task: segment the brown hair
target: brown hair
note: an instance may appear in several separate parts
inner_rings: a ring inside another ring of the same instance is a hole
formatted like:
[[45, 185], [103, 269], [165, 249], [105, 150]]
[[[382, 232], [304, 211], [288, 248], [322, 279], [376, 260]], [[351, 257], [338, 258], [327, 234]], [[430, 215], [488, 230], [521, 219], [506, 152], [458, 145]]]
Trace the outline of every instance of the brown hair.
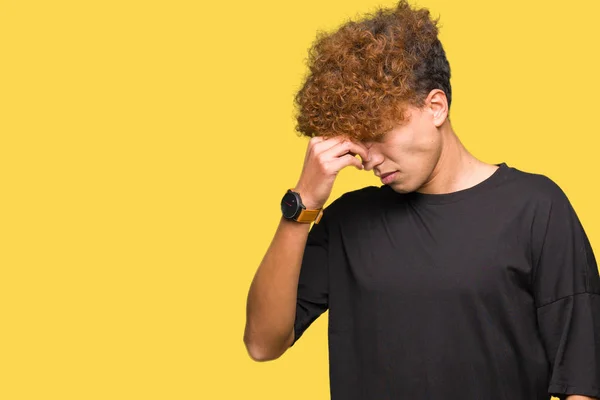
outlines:
[[319, 30], [316, 39], [309, 51], [307, 62], [309, 70], [302, 87], [295, 96], [297, 131], [304, 136], [330, 136], [344, 135], [359, 141], [372, 139], [386, 132], [405, 120], [406, 105], [421, 107], [430, 91], [437, 88], [443, 90], [447, 98], [449, 108], [451, 101], [450, 67], [441, 43], [438, 38], [438, 19], [431, 19], [429, 10], [424, 8], [414, 9], [404, 0], [400, 0], [395, 8], [379, 8], [357, 21], [349, 20], [331, 34]]

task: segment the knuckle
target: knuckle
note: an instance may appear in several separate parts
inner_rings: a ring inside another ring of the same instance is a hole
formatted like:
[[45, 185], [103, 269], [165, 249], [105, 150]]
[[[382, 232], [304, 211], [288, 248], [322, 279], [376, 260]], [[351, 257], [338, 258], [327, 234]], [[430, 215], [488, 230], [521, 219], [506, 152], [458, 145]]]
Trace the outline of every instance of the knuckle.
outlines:
[[315, 148], [315, 147], [320, 141], [320, 140], [317, 136], [313, 137], [309, 140], [309, 148]]
[[356, 163], [358, 160], [353, 156], [348, 154], [348, 155], [345, 156], [345, 159], [346, 163], [351, 164], [356, 164]]
[[327, 173], [328, 171], [329, 166], [328, 165], [324, 160], [321, 160], [319, 163], [319, 168], [322, 172]]

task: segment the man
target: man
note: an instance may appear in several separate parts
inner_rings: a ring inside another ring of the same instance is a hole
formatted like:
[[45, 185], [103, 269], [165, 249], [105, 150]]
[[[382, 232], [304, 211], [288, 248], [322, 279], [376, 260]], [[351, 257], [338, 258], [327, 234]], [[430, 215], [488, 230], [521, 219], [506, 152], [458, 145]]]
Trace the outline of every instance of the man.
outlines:
[[[429, 12], [400, 1], [394, 10], [381, 9], [359, 22], [349, 22], [331, 35], [322, 35], [310, 52], [310, 74], [296, 98], [299, 109], [297, 129], [310, 138], [300, 179], [281, 201], [283, 215], [272, 242], [257, 271], [249, 291], [244, 341], [251, 357], [259, 361], [276, 359], [295, 343], [315, 319], [329, 308], [329, 347], [331, 399], [540, 400], [554, 396], [568, 400], [600, 398], [600, 279], [594, 254], [581, 223], [563, 191], [548, 177], [519, 170], [504, 163], [495, 165], [482, 162], [467, 151], [453, 130], [448, 116], [451, 103], [450, 68]], [[347, 193], [323, 210], [338, 171], [347, 166], [373, 171], [383, 183]]]

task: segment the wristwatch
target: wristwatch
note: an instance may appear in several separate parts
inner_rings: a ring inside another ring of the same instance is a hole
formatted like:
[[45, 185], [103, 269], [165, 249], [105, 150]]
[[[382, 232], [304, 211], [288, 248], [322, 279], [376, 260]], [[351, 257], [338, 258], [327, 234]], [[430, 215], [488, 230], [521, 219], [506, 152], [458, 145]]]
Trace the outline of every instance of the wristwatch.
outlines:
[[312, 210], [307, 210], [303, 204], [299, 193], [292, 190], [294, 189], [289, 189], [282, 198], [281, 205], [282, 214], [287, 219], [302, 223], [313, 223], [318, 224], [323, 214], [323, 208]]

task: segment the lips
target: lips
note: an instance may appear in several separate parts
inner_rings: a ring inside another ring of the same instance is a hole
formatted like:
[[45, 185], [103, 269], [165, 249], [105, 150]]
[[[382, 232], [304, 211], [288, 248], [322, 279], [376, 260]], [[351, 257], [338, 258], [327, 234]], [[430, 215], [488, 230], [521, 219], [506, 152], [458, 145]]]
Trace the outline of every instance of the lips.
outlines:
[[385, 185], [391, 183], [395, 177], [398, 171], [393, 171], [395, 172], [386, 173], [382, 175], [381, 176], [381, 182]]

